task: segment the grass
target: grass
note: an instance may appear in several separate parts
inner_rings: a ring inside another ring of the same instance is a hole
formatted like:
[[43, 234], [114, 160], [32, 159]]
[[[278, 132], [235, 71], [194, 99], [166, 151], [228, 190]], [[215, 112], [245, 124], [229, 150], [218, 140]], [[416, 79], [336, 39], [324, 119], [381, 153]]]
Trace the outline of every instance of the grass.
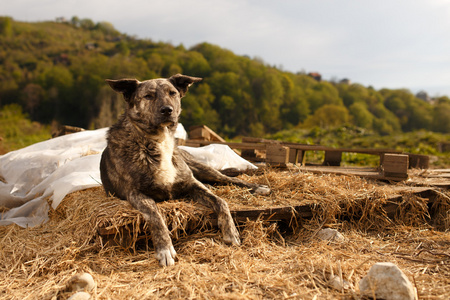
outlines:
[[0, 135], [1, 139], [0, 144], [0, 155], [10, 151], [19, 149], [51, 138], [50, 126], [41, 125], [40, 123], [30, 121], [26, 115], [22, 111], [21, 107], [16, 104], [12, 104], [3, 107], [0, 111]]

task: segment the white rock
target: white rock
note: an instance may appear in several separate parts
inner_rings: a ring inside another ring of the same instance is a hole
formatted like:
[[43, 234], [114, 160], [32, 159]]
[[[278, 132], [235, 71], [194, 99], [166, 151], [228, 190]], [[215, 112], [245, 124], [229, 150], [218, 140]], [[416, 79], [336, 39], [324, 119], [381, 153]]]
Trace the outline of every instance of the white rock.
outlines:
[[415, 294], [416, 295], [414, 287], [405, 275], [395, 264], [388, 262], [383, 262], [381, 263], [377, 263], [372, 266], [368, 273], [359, 283], [359, 287], [361, 294], [371, 297], [376, 297], [376, 299], [399, 300], [416, 300]]
[[344, 236], [338, 231], [334, 229], [328, 228], [326, 228], [321, 230], [317, 233], [318, 239], [319, 237], [322, 241], [323, 240], [334, 242], [340, 242], [344, 241]]
[[91, 296], [89, 293], [85, 292], [78, 292], [74, 294], [69, 298], [67, 299], [69, 300], [88, 300], [92, 297]]
[[87, 273], [81, 273], [83, 274], [78, 274], [74, 276], [68, 281], [66, 290], [69, 291], [75, 292], [80, 291], [92, 291], [95, 287], [95, 282], [91, 274]]
[[343, 279], [341, 279], [341, 277], [337, 275], [333, 275], [328, 282], [328, 285], [332, 288], [341, 291], [341, 290], [345, 290], [352, 289], [353, 287], [351, 283]]

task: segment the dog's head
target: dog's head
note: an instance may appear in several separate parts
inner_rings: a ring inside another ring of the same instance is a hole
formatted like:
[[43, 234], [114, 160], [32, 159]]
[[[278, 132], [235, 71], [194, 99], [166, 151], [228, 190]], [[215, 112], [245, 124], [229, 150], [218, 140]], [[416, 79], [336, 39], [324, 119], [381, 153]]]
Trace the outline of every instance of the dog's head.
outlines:
[[109, 85], [117, 92], [122, 93], [127, 103], [126, 113], [129, 119], [137, 126], [141, 129], [147, 132], [153, 132], [159, 128], [168, 127], [173, 128], [177, 125], [179, 116], [181, 112], [181, 99], [186, 93], [188, 89], [193, 83], [201, 81], [201, 78], [178, 74], [166, 79], [154, 79], [141, 82], [135, 79], [106, 80]]

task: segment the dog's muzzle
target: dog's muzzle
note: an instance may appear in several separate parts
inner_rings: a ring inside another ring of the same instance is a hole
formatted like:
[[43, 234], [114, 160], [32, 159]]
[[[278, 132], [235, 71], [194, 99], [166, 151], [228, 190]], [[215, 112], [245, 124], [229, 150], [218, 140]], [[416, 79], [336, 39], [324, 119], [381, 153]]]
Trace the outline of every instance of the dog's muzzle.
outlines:
[[170, 126], [175, 124], [178, 118], [177, 118], [176, 114], [173, 113], [174, 110], [172, 106], [168, 105], [166, 106], [162, 106], [160, 109], [160, 126], [167, 127], [165, 126]]
[[163, 116], [167, 117], [171, 116], [171, 115], [173, 111], [173, 107], [171, 106], [163, 106], [162, 108], [161, 106], [160, 112]]

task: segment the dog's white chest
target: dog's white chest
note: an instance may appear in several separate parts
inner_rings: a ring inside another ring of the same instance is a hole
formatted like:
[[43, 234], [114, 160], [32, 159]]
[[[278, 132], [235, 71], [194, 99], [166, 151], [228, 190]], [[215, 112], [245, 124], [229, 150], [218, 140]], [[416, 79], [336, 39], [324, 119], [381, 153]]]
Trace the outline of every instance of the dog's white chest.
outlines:
[[159, 144], [161, 156], [160, 165], [156, 175], [155, 181], [159, 184], [168, 185], [174, 184], [177, 172], [172, 160], [174, 148], [174, 139], [170, 135], [166, 127], [164, 134], [165, 138]]

